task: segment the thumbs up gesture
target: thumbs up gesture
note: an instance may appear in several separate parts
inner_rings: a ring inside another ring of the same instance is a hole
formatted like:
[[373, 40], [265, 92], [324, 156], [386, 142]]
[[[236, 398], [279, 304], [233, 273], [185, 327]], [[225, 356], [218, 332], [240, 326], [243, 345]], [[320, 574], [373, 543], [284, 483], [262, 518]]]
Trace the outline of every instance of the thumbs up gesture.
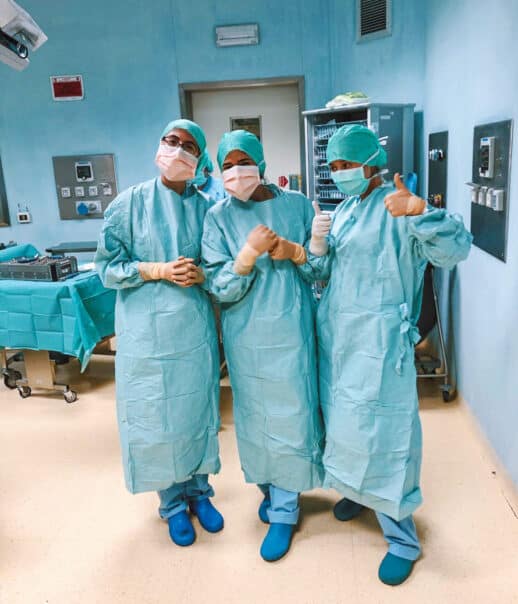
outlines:
[[385, 197], [385, 206], [392, 216], [397, 217], [411, 215], [419, 215], [423, 213], [426, 207], [426, 202], [417, 196], [412, 194], [407, 188], [402, 181], [400, 176], [397, 172], [394, 176], [394, 183], [396, 187], [396, 191], [390, 194]]
[[312, 238], [320, 239], [324, 239], [330, 231], [332, 219], [330, 214], [322, 211], [317, 201], [313, 201], [312, 204], [315, 212], [315, 216], [312, 222]]

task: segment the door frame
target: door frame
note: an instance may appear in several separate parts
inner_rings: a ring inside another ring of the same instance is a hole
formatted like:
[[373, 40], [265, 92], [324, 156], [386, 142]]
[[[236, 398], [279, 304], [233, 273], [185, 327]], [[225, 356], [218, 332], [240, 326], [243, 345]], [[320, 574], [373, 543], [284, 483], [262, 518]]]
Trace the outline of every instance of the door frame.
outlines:
[[219, 91], [233, 89], [246, 89], [264, 87], [294, 85], [297, 87], [299, 108], [299, 129], [300, 151], [300, 164], [302, 181], [301, 190], [305, 192], [306, 188], [305, 176], [306, 172], [305, 137], [304, 132], [304, 118], [302, 113], [305, 109], [305, 80], [304, 76], [293, 76], [289, 77], [280, 77], [253, 79], [235, 80], [229, 80], [206, 82], [191, 82], [179, 83], [178, 88], [179, 94], [181, 117], [193, 120], [192, 94], [196, 92]]

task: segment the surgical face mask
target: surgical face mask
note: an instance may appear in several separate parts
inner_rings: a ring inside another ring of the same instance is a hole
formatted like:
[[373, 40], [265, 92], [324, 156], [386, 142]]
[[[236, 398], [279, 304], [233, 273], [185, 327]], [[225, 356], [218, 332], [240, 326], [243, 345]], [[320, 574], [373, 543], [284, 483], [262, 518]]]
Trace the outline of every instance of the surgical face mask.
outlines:
[[172, 147], [166, 144], [161, 143], [156, 154], [155, 161], [161, 172], [167, 179], [174, 182], [194, 179], [198, 158], [186, 152], [180, 147]]
[[374, 158], [379, 154], [379, 150], [378, 150], [372, 155], [359, 167], [331, 172], [331, 176], [338, 189], [346, 195], [351, 196], [362, 195], [367, 189], [371, 180], [386, 172], [386, 170], [379, 172], [368, 178], [365, 177], [364, 172], [364, 167]]
[[251, 195], [260, 184], [260, 176], [258, 166], [243, 166], [237, 165], [229, 169], [223, 171], [223, 182], [225, 190], [234, 197], [241, 201], [245, 202], [249, 200]]

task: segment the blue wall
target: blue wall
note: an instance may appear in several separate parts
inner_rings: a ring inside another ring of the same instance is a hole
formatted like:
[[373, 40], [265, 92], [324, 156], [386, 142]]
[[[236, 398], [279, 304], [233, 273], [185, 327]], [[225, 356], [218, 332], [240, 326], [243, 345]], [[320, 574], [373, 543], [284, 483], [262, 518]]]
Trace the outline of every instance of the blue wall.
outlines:
[[338, 92], [351, 90], [364, 92], [373, 100], [381, 102], [414, 102], [418, 110], [422, 108], [424, 76], [424, 2], [413, 0], [397, 0], [392, 2], [392, 36], [356, 43], [356, 0], [330, 0], [330, 13], [331, 87]]
[[[168, 120], [179, 115], [178, 82], [188, 82], [301, 75], [306, 77], [307, 107], [318, 107], [331, 96], [327, 45], [307, 45], [302, 31], [310, 32], [313, 39], [326, 39], [327, 13], [319, 10], [319, 1], [305, 1], [303, 11], [291, 3], [288, 9], [277, 2], [199, 1], [194, 4], [168, 0], [109, 2], [94, 0], [79, 4], [63, 0], [45, 4], [35, 0], [26, 0], [22, 3], [48, 35], [49, 41], [35, 54], [27, 71], [18, 73], [0, 63], [0, 147], [12, 220], [18, 203], [28, 203], [33, 215], [33, 224], [0, 229], [0, 240], [31, 241], [41, 248], [62, 240], [96, 239], [101, 221], [60, 221], [53, 179], [51, 156], [84, 153], [114, 152], [116, 156], [118, 180], [120, 189], [155, 175], [153, 160], [159, 134]], [[255, 47], [215, 49], [214, 25], [238, 22], [259, 22], [262, 43]], [[84, 76], [86, 97], [82, 102], [58, 103], [51, 100], [49, 75], [77, 74]]]
[[[518, 117], [518, 74], [515, 58], [518, 54], [516, 27], [518, 20], [518, 3], [507, 0], [494, 0], [490, 5], [482, 0], [436, 0], [428, 3], [426, 19], [426, 72], [424, 101], [425, 133], [449, 129], [449, 208], [463, 215], [469, 227], [470, 197], [465, 182], [471, 180], [473, 136], [473, 127], [478, 124]], [[514, 480], [518, 484], [518, 258], [518, 170], [515, 160], [512, 171], [509, 228], [508, 259], [506, 265], [474, 246], [467, 261], [458, 267], [458, 285], [453, 306], [457, 353], [459, 389], [472, 408], [490, 441]], [[513, 156], [518, 158], [518, 139], [515, 120], [515, 138]]]
[[[355, 0], [300, 0], [296, 2], [224, 0], [200, 0], [188, 3], [171, 0], [109, 2], [98, 0], [81, 3], [58, 0], [46, 4], [36, 0], [23, 0], [22, 5], [31, 13], [50, 39], [33, 57], [29, 70], [19, 73], [0, 63], [0, 147], [12, 220], [18, 203], [30, 205], [34, 223], [0, 229], [0, 242], [12, 238], [35, 243], [40, 248], [59, 241], [96, 239], [101, 221], [60, 221], [50, 159], [54, 155], [111, 152], [115, 153], [119, 189], [155, 175], [153, 160], [159, 132], [168, 120], [179, 115], [178, 83], [304, 75], [306, 82], [306, 108], [318, 108], [338, 92], [360, 89], [383, 100], [421, 103], [424, 45], [416, 44], [422, 30], [422, 15], [413, 6], [413, 0], [394, 1], [394, 36], [356, 46], [354, 21]], [[258, 46], [216, 49], [214, 42], [215, 25], [259, 22], [261, 42]], [[51, 100], [49, 75], [83, 74], [86, 98], [81, 102], [57, 103]], [[396, 83], [388, 61], [397, 59], [399, 68]]]

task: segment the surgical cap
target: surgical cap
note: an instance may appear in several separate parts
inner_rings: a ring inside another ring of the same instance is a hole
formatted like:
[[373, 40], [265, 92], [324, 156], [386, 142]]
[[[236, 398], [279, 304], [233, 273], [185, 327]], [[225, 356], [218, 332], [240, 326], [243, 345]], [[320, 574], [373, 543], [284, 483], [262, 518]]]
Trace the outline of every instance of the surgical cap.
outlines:
[[211, 159], [207, 153], [207, 158], [205, 167], [207, 170], [209, 174], [214, 172], [214, 168], [213, 163]]
[[163, 131], [161, 137], [162, 139], [174, 129], [181, 129], [187, 131], [195, 140], [200, 150], [200, 154], [204, 153], [206, 146], [206, 138], [200, 126], [194, 122], [186, 119], [178, 119], [170, 122]]
[[263, 176], [266, 168], [262, 144], [256, 136], [249, 132], [244, 130], [235, 130], [224, 134], [218, 146], [217, 161], [221, 171], [226, 157], [231, 152], [237, 150], [241, 151], [246, 154], [256, 163], [259, 168], [260, 175]]
[[386, 165], [387, 161], [386, 153], [375, 134], [367, 127], [357, 124], [342, 126], [329, 140], [327, 148], [327, 162], [330, 163], [337, 160], [356, 162], [367, 165], [380, 167]]
[[170, 122], [163, 131], [161, 137], [162, 138], [169, 134], [173, 129], [181, 129], [187, 131], [195, 140], [200, 150], [200, 154], [196, 168], [195, 177], [192, 181], [195, 184], [199, 184], [203, 182], [203, 169], [207, 164], [207, 160], [210, 161], [206, 147], [206, 138], [200, 126], [194, 122], [186, 119], [178, 119]]

